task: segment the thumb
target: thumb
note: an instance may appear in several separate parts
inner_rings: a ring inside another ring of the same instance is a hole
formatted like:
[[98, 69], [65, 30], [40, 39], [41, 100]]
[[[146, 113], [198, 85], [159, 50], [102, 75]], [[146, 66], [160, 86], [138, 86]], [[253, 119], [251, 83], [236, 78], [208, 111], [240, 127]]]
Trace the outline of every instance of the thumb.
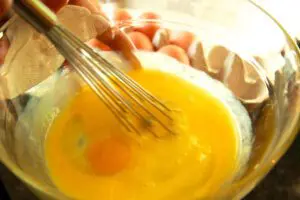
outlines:
[[7, 37], [6, 36], [2, 36], [4, 37], [0, 38], [0, 67], [4, 62], [4, 60], [6, 55], [8, 51], [9, 45], [10, 45]]

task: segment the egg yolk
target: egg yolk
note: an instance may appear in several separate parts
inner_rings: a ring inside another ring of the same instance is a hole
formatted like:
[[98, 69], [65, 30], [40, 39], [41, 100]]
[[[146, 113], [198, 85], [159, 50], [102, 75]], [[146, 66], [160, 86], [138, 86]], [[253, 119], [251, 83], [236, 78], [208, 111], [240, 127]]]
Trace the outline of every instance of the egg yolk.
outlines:
[[95, 142], [87, 148], [86, 153], [86, 157], [91, 167], [96, 174], [101, 175], [112, 175], [120, 171], [125, 168], [129, 161], [130, 157], [130, 149], [128, 145], [122, 140], [118, 138], [114, 137], [110, 137], [110, 138]]

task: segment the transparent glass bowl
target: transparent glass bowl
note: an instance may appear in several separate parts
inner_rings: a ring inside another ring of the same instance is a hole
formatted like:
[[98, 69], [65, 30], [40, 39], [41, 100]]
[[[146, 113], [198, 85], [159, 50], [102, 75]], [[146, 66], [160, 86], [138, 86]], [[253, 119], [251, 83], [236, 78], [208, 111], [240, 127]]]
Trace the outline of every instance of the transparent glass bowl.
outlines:
[[[224, 78], [226, 73], [216, 72], [212, 69], [205, 68], [201, 69], [225, 84], [242, 101], [252, 120], [254, 133], [253, 141], [250, 158], [245, 164], [246, 168], [231, 184], [223, 188], [213, 199], [239, 199], [246, 195], [268, 172], [276, 163], [285, 152], [293, 140], [299, 127], [300, 82], [300, 54], [293, 40], [286, 32], [281, 25], [264, 11], [251, 2], [244, 0], [212, 0], [166, 1], [157, 0], [147, 1], [134, 0], [122, 2], [122, 5], [137, 15], [144, 10], [150, 10], [158, 13], [162, 16], [162, 20], [136, 20], [120, 22], [116, 25], [126, 32], [142, 27], [150, 23], [155, 23], [162, 28], [179, 31], [186, 30], [198, 35], [203, 46], [206, 62], [211, 64], [215, 59], [209, 60], [209, 54], [215, 46], [225, 47], [229, 53], [221, 60], [224, 66], [228, 65], [230, 55], [237, 56], [243, 63], [248, 66], [247, 70], [254, 73], [255, 81], [260, 83], [258, 91], [252, 84], [238, 84], [245, 79], [245, 73], [238, 73], [230, 78]], [[74, 88], [64, 84], [61, 80], [70, 74], [61, 67], [53, 75], [34, 87], [13, 99], [1, 100], [0, 113], [0, 159], [10, 170], [22, 180], [39, 196], [43, 199], [68, 199], [55, 186], [48, 175], [47, 169], [44, 158], [44, 141], [48, 125], [53, 119], [53, 113], [57, 112], [62, 106], [67, 94], [71, 94]], [[113, 4], [107, 3], [104, 7], [109, 14], [113, 9]], [[0, 88], [2, 93], [8, 90], [7, 86], [1, 82]], [[41, 99], [48, 98], [41, 105]], [[265, 94], [264, 98], [258, 98], [261, 94]], [[66, 88], [63, 92], [61, 88]]]

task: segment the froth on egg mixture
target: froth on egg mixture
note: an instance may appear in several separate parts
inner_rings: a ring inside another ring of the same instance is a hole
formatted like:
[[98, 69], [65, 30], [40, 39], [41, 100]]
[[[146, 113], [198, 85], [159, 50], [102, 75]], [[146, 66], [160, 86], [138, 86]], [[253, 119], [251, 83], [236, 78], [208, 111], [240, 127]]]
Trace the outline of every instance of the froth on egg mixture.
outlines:
[[[59, 114], [50, 127], [47, 135], [45, 149], [46, 159], [50, 175], [53, 181], [62, 192], [71, 198], [87, 200], [99, 199], [108, 200], [167, 200], [171, 199], [176, 200], [204, 198], [216, 196], [216, 192], [233, 179], [239, 169], [241, 136], [246, 132], [250, 132], [249, 118], [242, 106], [225, 87], [204, 73], [190, 68], [163, 54], [138, 52], [138, 56], [145, 68], [137, 71], [130, 71], [129, 75], [143, 87], [157, 97], [173, 110], [172, 115], [174, 120], [170, 127], [176, 131], [176, 136], [169, 136], [158, 139], [143, 129], [141, 135], [130, 133], [124, 128], [109, 110], [87, 86], [82, 87], [67, 105]], [[112, 52], [102, 54], [111, 60], [115, 66], [124, 66], [125, 61]], [[246, 119], [246, 125], [239, 122], [233, 110], [238, 111], [240, 117]], [[161, 129], [156, 129], [160, 135]], [[230, 108], [227, 102], [231, 102]]]

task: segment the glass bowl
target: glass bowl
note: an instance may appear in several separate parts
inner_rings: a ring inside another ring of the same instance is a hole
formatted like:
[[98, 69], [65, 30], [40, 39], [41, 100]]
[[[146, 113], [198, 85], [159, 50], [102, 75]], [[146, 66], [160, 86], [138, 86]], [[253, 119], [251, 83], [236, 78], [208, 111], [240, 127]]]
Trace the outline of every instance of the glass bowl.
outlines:
[[[121, 2], [120, 6], [124, 6], [134, 17], [145, 11], [152, 11], [161, 15], [161, 19], [151, 20], [136, 19], [116, 22], [113, 24], [125, 32], [130, 32], [154, 24], [163, 29], [174, 31], [188, 31], [197, 35], [198, 42], [195, 43], [194, 50], [190, 57], [191, 64], [198, 70], [204, 71], [212, 77], [222, 83], [233, 92], [247, 110], [252, 121], [253, 137], [242, 140], [246, 154], [250, 157], [243, 159], [243, 168], [231, 183], [226, 185], [214, 196], [206, 199], [239, 199], [245, 196], [269, 171], [286, 151], [294, 139], [299, 127], [300, 91], [300, 62], [300, 54], [294, 41], [280, 23], [255, 3], [245, 0], [191, 0], [187, 1], [173, 0], [162, 1], [158, 0], [146, 1], [133, 0]], [[52, 182], [49, 176], [44, 157], [44, 142], [48, 126], [59, 112], [80, 84], [69, 86], [68, 81], [79, 82], [75, 75], [68, 69], [61, 67], [41, 82], [23, 93], [13, 98], [2, 98], [0, 114], [0, 159], [12, 172], [22, 180], [42, 199], [69, 199], [60, 192]], [[116, 4], [110, 2], [103, 5], [103, 9], [111, 19]], [[5, 79], [1, 73], [1, 94], [10, 93], [10, 88], [5, 83]], [[236, 58], [238, 64], [231, 58]], [[201, 61], [206, 64], [196, 64]], [[238, 69], [242, 66], [244, 71]], [[223, 70], [223, 67], [230, 70]]]

